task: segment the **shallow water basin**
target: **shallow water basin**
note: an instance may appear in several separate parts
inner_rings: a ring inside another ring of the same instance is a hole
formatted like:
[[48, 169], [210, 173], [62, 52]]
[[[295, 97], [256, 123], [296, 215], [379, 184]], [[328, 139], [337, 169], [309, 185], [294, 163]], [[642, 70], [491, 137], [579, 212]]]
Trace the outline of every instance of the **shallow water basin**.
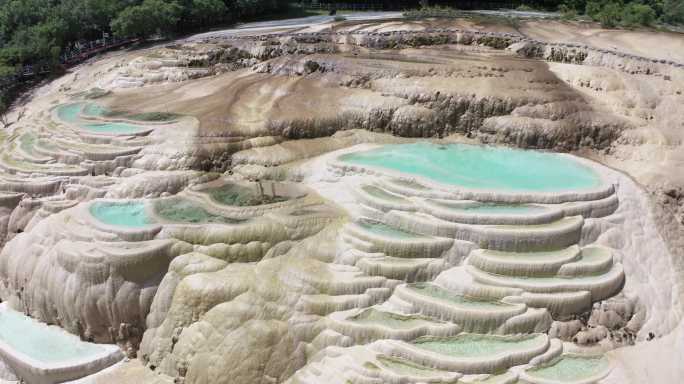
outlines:
[[462, 358], [492, 357], [499, 354], [515, 352], [521, 350], [526, 350], [545, 345], [547, 339], [544, 334], [513, 336], [506, 336], [483, 334], [469, 334], [465, 333], [456, 336], [440, 338], [434, 337], [423, 337], [415, 340], [411, 343], [419, 348], [445, 355]]
[[358, 225], [369, 232], [386, 237], [398, 239], [414, 239], [419, 238], [422, 236], [404, 231], [387, 225], [383, 223], [370, 220], [359, 220], [357, 223]]
[[601, 178], [595, 171], [567, 156], [544, 152], [462, 144], [436, 144], [423, 142], [408, 144], [385, 145], [376, 149], [346, 154], [338, 157], [338, 161], [363, 166], [381, 168], [405, 174], [419, 176], [437, 182], [475, 190], [490, 190], [514, 192], [555, 192], [569, 190], [583, 190], [596, 188], [601, 185]]
[[598, 378], [606, 374], [609, 369], [609, 361], [603, 356], [585, 356], [577, 354], [565, 354], [549, 364], [539, 367], [528, 369], [525, 373], [533, 378], [538, 378], [546, 380], [552, 380], [556, 382], [569, 383], [581, 382], [595, 377]]
[[90, 207], [90, 213], [101, 222], [109, 225], [136, 228], [144, 227], [154, 223], [154, 220], [148, 215], [144, 202], [95, 202]]
[[436, 200], [429, 200], [427, 201], [433, 204], [450, 210], [461, 212], [466, 214], [481, 215], [527, 215], [541, 213], [547, 211], [547, 208], [539, 205], [529, 204], [510, 204], [502, 203], [480, 202], [468, 201], [470, 202], [447, 202]]
[[46, 363], [55, 363], [85, 358], [106, 352], [105, 348], [100, 345], [81, 341], [78, 337], [67, 332], [55, 326], [49, 326], [13, 310], [3, 308], [0, 312], [0, 340], [16, 350], [36, 360]]
[[416, 315], [409, 316], [388, 312], [378, 310], [374, 308], [368, 308], [357, 314], [346, 319], [358, 324], [366, 324], [373, 325], [375, 324], [397, 329], [409, 329], [429, 324], [430, 323], [435, 324], [436, 322], [428, 318]]
[[461, 307], [477, 309], [484, 309], [497, 310], [514, 307], [514, 305], [494, 300], [487, 300], [469, 297], [455, 293], [430, 283], [415, 283], [408, 285], [408, 289], [423, 295], [442, 300]]
[[244, 220], [231, 218], [211, 213], [204, 208], [199, 204], [187, 199], [180, 198], [176, 198], [164, 199], [156, 201], [154, 205], [155, 213], [164, 219], [175, 222], [194, 223], [211, 223], [234, 224], [246, 221]]
[[95, 133], [118, 134], [135, 134], [149, 129], [142, 126], [118, 122], [95, 122], [82, 119], [81, 116], [104, 117], [107, 111], [105, 108], [98, 105], [87, 103], [73, 103], [57, 106], [57, 117], [62, 121], [76, 125], [80, 128]]

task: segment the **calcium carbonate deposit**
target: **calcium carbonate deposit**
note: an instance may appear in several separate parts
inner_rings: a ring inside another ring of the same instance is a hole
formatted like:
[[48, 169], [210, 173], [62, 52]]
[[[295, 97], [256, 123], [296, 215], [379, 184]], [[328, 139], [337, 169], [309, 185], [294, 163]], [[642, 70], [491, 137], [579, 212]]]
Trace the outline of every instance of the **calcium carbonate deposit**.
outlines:
[[[573, 384], [678, 383], [684, 378], [683, 267], [683, 218], [684, 67], [673, 59], [662, 60], [657, 47], [627, 44], [618, 31], [592, 32], [562, 21], [521, 21], [517, 28], [465, 19], [415, 21], [395, 20], [336, 22], [211, 33], [102, 55], [39, 87], [12, 110], [0, 138], [0, 382], [116, 384], [332, 384], [483, 383]], [[663, 45], [684, 47], [681, 35], [658, 32]], [[630, 32], [646, 39], [657, 32]]]

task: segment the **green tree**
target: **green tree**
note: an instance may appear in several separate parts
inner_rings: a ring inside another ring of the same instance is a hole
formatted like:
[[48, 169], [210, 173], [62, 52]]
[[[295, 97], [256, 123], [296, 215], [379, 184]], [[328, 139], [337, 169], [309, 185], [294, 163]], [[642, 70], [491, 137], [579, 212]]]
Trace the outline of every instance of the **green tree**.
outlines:
[[9, 110], [8, 106], [2, 98], [0, 98], [0, 123], [3, 127], [7, 127], [9, 125], [7, 119], [7, 114]]
[[48, 0], [8, 0], [0, 9], [0, 34], [5, 42], [9, 41], [11, 36], [14, 32], [22, 27], [28, 27], [39, 23], [45, 20], [49, 16], [51, 9], [51, 2]]
[[154, 0], [145, 0], [142, 4], [125, 8], [111, 23], [112, 30], [116, 35], [124, 37], [148, 37], [158, 32], [164, 34], [166, 34], [174, 30], [180, 18], [182, 11], [181, 6], [174, 1]]
[[206, 25], [225, 20], [228, 16], [226, 14], [228, 10], [223, 0], [193, 0], [190, 9], [190, 15], [194, 22], [200, 25]]
[[110, 29], [110, 22], [126, 7], [127, 2], [119, 0], [63, 0], [56, 11], [61, 19], [68, 21], [69, 29], [68, 31], [69, 41], [75, 40], [79, 38], [95, 39], [101, 37], [103, 32], [108, 32]]
[[566, 12], [574, 10], [575, 12], [580, 13], [584, 13], [585, 9], [587, 3], [586, 0], [567, 0], [559, 5], [559, 9], [560, 9], [561, 5]]
[[663, 9], [661, 18], [665, 22], [674, 24], [678, 24], [684, 23], [684, 0], [664, 0], [662, 8]]
[[604, 5], [604, 2], [599, 0], [591, 0], [586, 3], [585, 12], [585, 14], [592, 18], [592, 19], [597, 21], [599, 19], [599, 15]]
[[630, 3], [624, 8], [622, 16], [622, 24], [629, 26], [633, 26], [642, 25], [646, 26], [650, 25], [655, 21], [656, 17], [656, 12], [648, 5], [633, 2]]
[[611, 2], [603, 6], [598, 16], [598, 20], [603, 26], [608, 28], [612, 28], [616, 27], [621, 20], [622, 12], [621, 8], [619, 4], [614, 2]]
[[61, 20], [55, 18], [30, 26], [22, 27], [15, 32], [10, 43], [10, 48], [7, 52], [11, 56], [2, 58], [8, 62], [16, 64], [19, 63], [36, 63], [41, 62], [53, 64], [57, 64], [59, 57], [59, 53], [64, 42], [63, 37], [65, 26]]

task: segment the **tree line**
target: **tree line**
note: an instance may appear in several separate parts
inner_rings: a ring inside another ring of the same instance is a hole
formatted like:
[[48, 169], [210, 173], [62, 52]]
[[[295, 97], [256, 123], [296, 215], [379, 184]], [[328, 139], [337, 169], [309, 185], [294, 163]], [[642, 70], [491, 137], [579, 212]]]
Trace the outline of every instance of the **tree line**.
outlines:
[[566, 15], [584, 14], [599, 22], [605, 27], [613, 28], [619, 26], [629, 27], [640, 26], [650, 26], [657, 22], [671, 24], [684, 24], [684, 0], [567, 0], [559, 5], [559, 10]]
[[60, 55], [78, 41], [91, 41], [108, 36], [145, 38], [158, 33], [165, 35], [190, 32], [206, 27], [234, 22], [268, 14], [275, 14], [287, 6], [287, 0], [0, 0], [0, 105], [7, 104], [10, 91], [14, 85], [2, 80], [15, 74], [23, 65], [32, 64], [53, 69], [60, 65]]
[[[432, 6], [452, 7], [456, 9], [481, 9], [490, 7], [499, 8], [512, 8], [517, 7], [522, 10], [536, 10], [559, 11], [565, 16], [569, 18], [580, 15], [585, 15], [607, 27], [613, 28], [619, 26], [631, 27], [641, 25], [652, 25], [657, 22], [669, 24], [684, 24], [684, 0], [481, 0], [415, 0], [414, 5], [423, 7], [427, 5]], [[378, 0], [357, 1], [355, 2], [365, 2], [374, 3]], [[327, 2], [333, 2], [338, 0], [321, 0]]]
[[40, 61], [56, 62], [62, 50], [69, 44], [81, 40], [94, 40], [100, 38], [105, 34], [113, 34], [120, 37], [147, 37], [158, 32], [163, 34], [188, 32], [202, 27], [231, 22], [261, 14], [274, 13], [288, 4], [283, 0], [0, 0], [0, 65], [6, 68], [12, 66]]

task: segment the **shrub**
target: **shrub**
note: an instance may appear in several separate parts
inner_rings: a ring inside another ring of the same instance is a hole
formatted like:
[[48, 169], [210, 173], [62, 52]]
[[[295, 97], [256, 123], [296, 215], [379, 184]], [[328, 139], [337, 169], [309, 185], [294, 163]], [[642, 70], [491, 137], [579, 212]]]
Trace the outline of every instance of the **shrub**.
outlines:
[[565, 4], [561, 4], [558, 8], [558, 12], [561, 14], [561, 18], [564, 20], [568, 20], [575, 19], [577, 16], [577, 11], [573, 8], [572, 8]]
[[522, 12], [529, 11], [534, 11], [536, 10], [532, 7], [526, 4], [522, 4], [515, 9], [518, 11], [524, 11]]
[[622, 15], [622, 23], [627, 26], [633, 26], [642, 25], [646, 26], [650, 25], [655, 21], [656, 17], [656, 13], [650, 6], [633, 2], [627, 5], [624, 9]]
[[604, 27], [613, 28], [617, 26], [621, 22], [622, 11], [620, 5], [617, 3], [612, 2], [605, 5], [601, 10], [598, 16], [598, 20]]
[[599, 17], [599, 15], [603, 7], [603, 3], [601, 1], [597, 0], [591, 0], [593, 1], [588, 1], [585, 8], [585, 14], [592, 18], [593, 20], [598, 21]]
[[182, 10], [181, 6], [174, 2], [166, 2], [162, 0], [144, 0], [142, 4], [128, 7], [121, 12], [111, 23], [111, 28], [116, 35], [124, 37], [129, 36], [147, 37], [157, 32], [165, 33], [174, 29], [181, 16]]
[[663, 13], [661, 17], [664, 22], [675, 24], [680, 23], [684, 23], [684, 0], [664, 0], [662, 10], [663, 8]]
[[438, 18], [455, 18], [459, 16], [459, 12], [455, 9], [450, 7], [434, 6], [429, 6], [418, 9], [411, 10], [404, 13], [404, 17], [408, 19]]

